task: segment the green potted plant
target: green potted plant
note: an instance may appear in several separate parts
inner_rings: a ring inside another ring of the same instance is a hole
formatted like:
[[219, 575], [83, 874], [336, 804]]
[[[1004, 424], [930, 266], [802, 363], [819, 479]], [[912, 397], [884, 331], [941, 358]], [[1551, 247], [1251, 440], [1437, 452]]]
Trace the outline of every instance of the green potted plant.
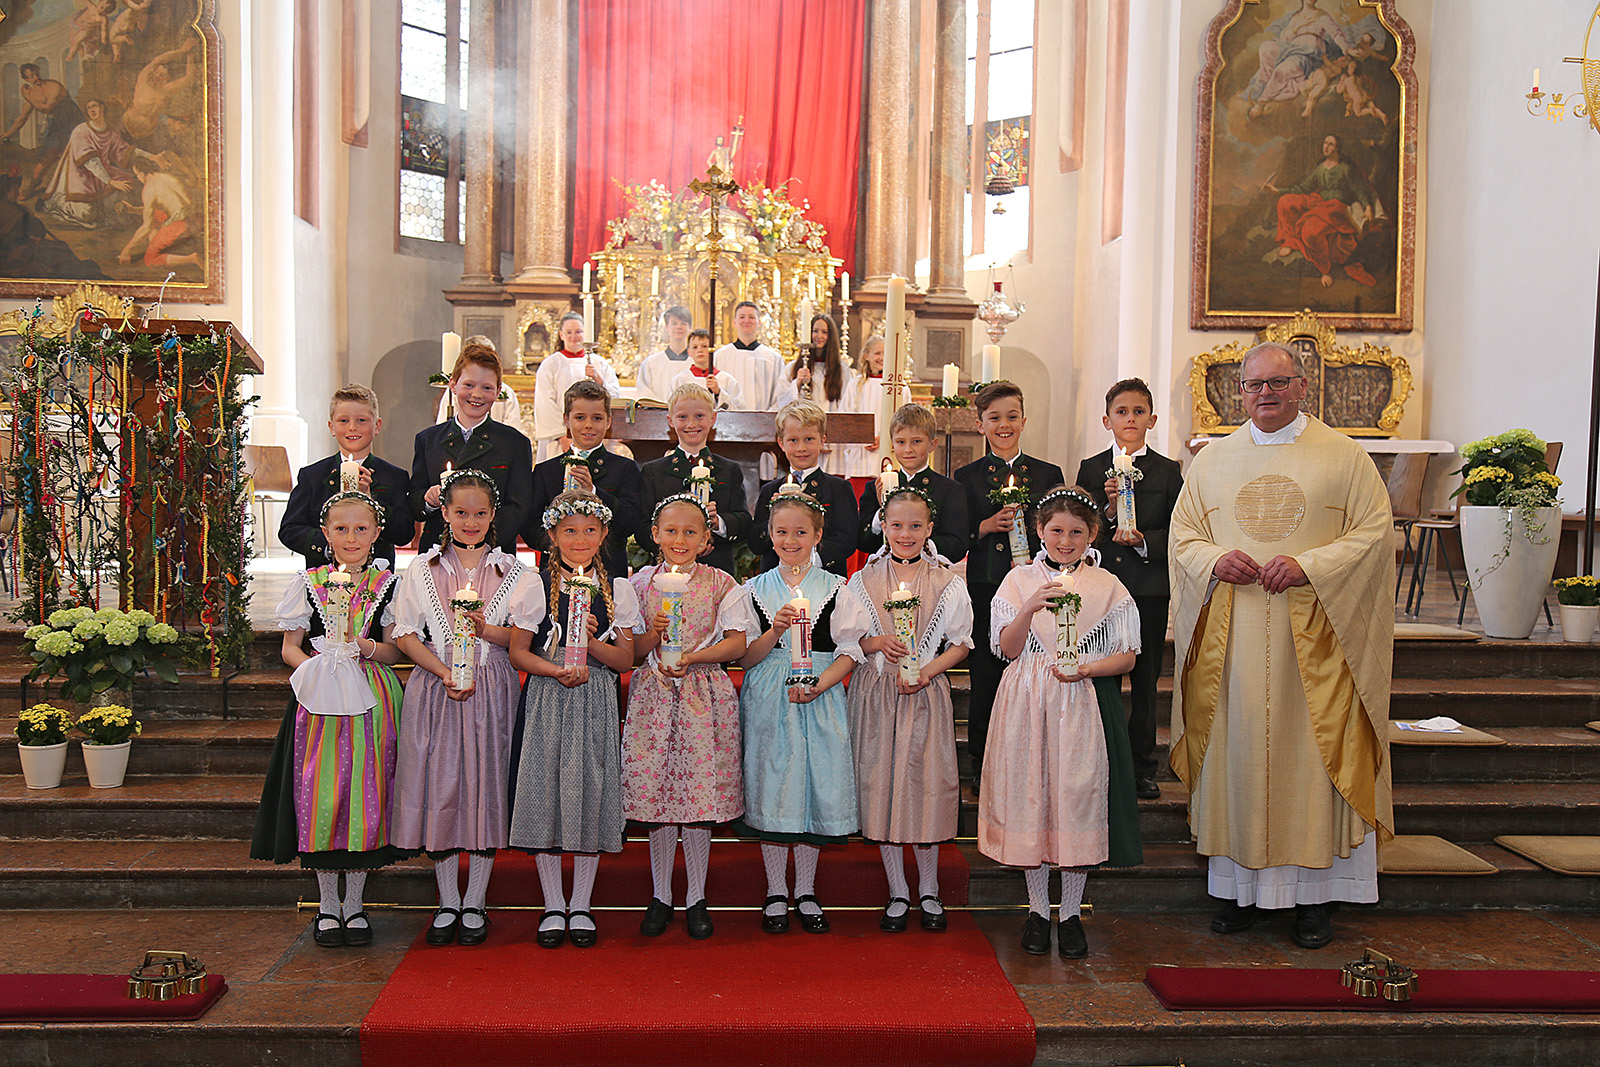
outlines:
[[41, 702], [21, 711], [15, 732], [26, 786], [31, 789], [45, 789], [58, 787], [63, 774], [67, 750], [67, 735], [73, 724], [70, 716], [65, 710]]
[[135, 677], [146, 670], [171, 683], [177, 682], [177, 666], [185, 655], [178, 631], [148, 612], [76, 607], [54, 611], [43, 624], [29, 627], [24, 633], [23, 651], [36, 662], [27, 679], [60, 679], [59, 695], [83, 705], [112, 704], [131, 706], [131, 690]]
[[1592, 640], [1597, 624], [1600, 620], [1600, 580], [1591, 574], [1555, 579], [1563, 636], [1565, 641], [1586, 643]]
[[1466, 501], [1460, 512], [1460, 530], [1468, 577], [1486, 636], [1519, 639], [1530, 636], [1550, 583], [1558, 547], [1560, 478], [1549, 472], [1545, 461], [1546, 443], [1526, 429], [1515, 429], [1462, 446], [1462, 484], [1455, 493]]
[[125, 777], [132, 737], [142, 732], [142, 724], [130, 708], [120, 705], [103, 705], [90, 708], [73, 723], [73, 729], [83, 737], [82, 748], [90, 785], [94, 788], [115, 788], [121, 786]]

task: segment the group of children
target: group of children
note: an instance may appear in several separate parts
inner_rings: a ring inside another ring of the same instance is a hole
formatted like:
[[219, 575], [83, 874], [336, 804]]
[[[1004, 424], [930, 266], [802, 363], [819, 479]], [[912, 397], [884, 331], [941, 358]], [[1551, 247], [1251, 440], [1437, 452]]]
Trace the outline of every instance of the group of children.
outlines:
[[[1021, 454], [1023, 392], [1010, 382], [989, 383], [975, 399], [989, 454], [946, 478], [927, 466], [935, 435], [930, 411], [904, 404], [888, 428], [899, 470], [861, 485], [822, 471], [827, 412], [808, 400], [786, 403], [775, 422], [790, 471], [763, 486], [752, 514], [739, 465], [708, 450], [720, 398], [691, 374], [667, 398], [675, 447], [643, 466], [606, 449], [611, 391], [589, 374], [563, 391], [562, 451], [533, 466], [529, 439], [487, 415], [501, 383], [494, 351], [467, 344], [450, 378], [456, 417], [419, 433], [411, 478], [369, 454], [379, 415], [370, 391], [350, 386], [335, 395], [329, 421], [342, 455], [304, 469], [283, 528], [309, 559], [278, 610], [296, 698], [278, 735], [251, 854], [316, 870], [322, 900], [313, 935], [318, 945], [366, 945], [372, 936], [361, 898], [366, 871], [420, 852], [434, 860], [440, 900], [426, 942], [478, 945], [489, 935], [485, 901], [496, 849], [532, 852], [545, 899], [538, 944], [592, 946], [599, 936], [590, 903], [601, 854], [621, 851], [628, 820], [647, 828], [653, 888], [639, 931], [660, 936], [674, 918], [672, 875], [680, 842], [687, 872], [684, 928], [696, 940], [713, 935], [706, 885], [713, 827], [739, 820], [760, 839], [769, 892], [759, 922], [767, 932], [829, 929], [815, 881], [822, 850], [855, 834], [879, 845], [888, 888], [880, 928], [945, 930], [937, 846], [956, 837], [960, 790], [948, 669], [971, 657], [970, 738], [980, 851], [1025, 872], [1030, 908], [1021, 943], [1031, 953], [1050, 951], [1049, 868], [1062, 867], [1058, 950], [1067, 958], [1088, 952], [1077, 911], [1089, 867], [1140, 862], [1135, 793], [1154, 790], [1153, 684], [1166, 624], [1164, 527], [1176, 494], [1176, 466], [1143, 448], [1155, 418], [1144, 382], [1121, 381], [1108, 396], [1106, 426], [1139, 467], [1139, 530], [1114, 534], [1110, 452], [1086, 460], [1073, 487], [1056, 466]], [[1065, 573], [1081, 598], [1077, 673], [1058, 670], [1053, 602]], [[473, 684], [455, 689], [452, 602], [468, 597]], [[566, 633], [575, 581], [593, 587], [585, 633]], [[423, 521], [421, 554], [397, 579], [392, 548], [410, 542], [412, 516]], [[760, 573], [741, 585], [733, 576], [733, 548], [743, 542], [762, 557]], [[1134, 673], [1134, 723], [1123, 720], [1119, 678]], [[1008, 542], [1013, 524], [1025, 524], [1030, 558], [1015, 561]], [[656, 561], [628, 575], [629, 535]], [[542, 553], [537, 569], [517, 561], [517, 537]], [[1008, 483], [1027, 487], [1027, 503], [999, 504]], [[357, 485], [341, 487], [341, 464], [361, 462]], [[403, 693], [392, 664], [415, 664]], [[919, 881], [914, 899], [908, 883], [907, 846]]]

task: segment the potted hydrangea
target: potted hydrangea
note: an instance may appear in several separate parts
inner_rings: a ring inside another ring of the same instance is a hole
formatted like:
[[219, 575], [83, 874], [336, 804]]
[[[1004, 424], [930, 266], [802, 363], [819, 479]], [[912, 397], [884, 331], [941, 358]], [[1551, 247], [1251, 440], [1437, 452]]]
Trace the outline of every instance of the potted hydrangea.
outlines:
[[26, 785], [31, 789], [45, 789], [58, 787], [63, 774], [67, 751], [67, 734], [73, 724], [70, 716], [65, 710], [41, 702], [22, 711], [15, 731]]
[[1530, 635], [1548, 590], [1559, 543], [1559, 479], [1548, 470], [1545, 460], [1546, 444], [1526, 429], [1516, 429], [1465, 445], [1461, 451], [1465, 463], [1458, 472], [1464, 479], [1456, 494], [1466, 501], [1460, 512], [1461, 536], [1468, 576], [1486, 636], [1522, 640]]
[[72, 728], [83, 737], [82, 748], [90, 786], [94, 788], [115, 788], [122, 785], [126, 772], [132, 737], [142, 731], [142, 724], [130, 708], [120, 705], [104, 705], [91, 708], [78, 717]]
[[1592, 575], [1579, 575], [1555, 580], [1563, 636], [1565, 641], [1586, 643], [1592, 640], [1597, 624], [1600, 620], [1600, 580]]
[[24, 633], [23, 651], [36, 662], [27, 679], [60, 679], [59, 695], [85, 706], [110, 704], [131, 705], [131, 690], [135, 676], [146, 671], [175, 684], [182, 653], [179, 631], [147, 612], [75, 607], [51, 612], [45, 623], [29, 627]]

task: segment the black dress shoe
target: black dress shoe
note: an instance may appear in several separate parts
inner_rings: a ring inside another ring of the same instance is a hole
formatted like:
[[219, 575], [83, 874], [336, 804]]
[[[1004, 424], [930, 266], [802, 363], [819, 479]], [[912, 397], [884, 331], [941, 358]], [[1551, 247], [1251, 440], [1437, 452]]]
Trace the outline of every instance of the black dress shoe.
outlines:
[[1259, 909], [1253, 905], [1243, 906], [1234, 901], [1229, 901], [1213, 916], [1210, 927], [1214, 933], [1231, 934], [1242, 932], [1250, 929], [1260, 916]]
[[1136, 796], [1140, 799], [1159, 799], [1161, 795], [1160, 789], [1154, 778], [1136, 778], [1135, 785]]
[[[372, 944], [373, 935], [370, 923], [370, 918], [363, 909], [343, 920], [344, 934], [344, 943], [349, 946], [362, 947]], [[361, 919], [366, 923], [362, 926], [356, 927], [348, 925], [355, 919]]]
[[575, 929], [571, 927], [571, 920], [580, 916], [588, 918], [592, 924], [595, 919], [590, 911], [571, 911], [568, 916], [568, 927], [567, 934], [568, 938], [575, 947], [584, 948], [592, 947], [597, 943], [598, 937], [597, 929]]
[[685, 908], [686, 929], [691, 939], [701, 940], [711, 937], [714, 932], [714, 926], [709, 913], [706, 901], [702, 900]]
[[[880, 931], [891, 933], [898, 933], [907, 931], [910, 902], [908, 898], [896, 896], [891, 898], [880, 919]], [[897, 915], [891, 915], [888, 910], [898, 903], [906, 908]]]
[[[764, 903], [761, 924], [761, 929], [765, 932], [776, 934], [786, 933], [789, 929], [790, 923], [787, 907], [788, 903], [788, 897], [781, 895], [767, 896]], [[785, 910], [776, 914], [767, 913], [765, 909], [777, 903], [782, 903], [786, 905]]]
[[1333, 939], [1330, 907], [1326, 904], [1296, 905], [1291, 937], [1295, 945], [1305, 949], [1319, 949], [1328, 945]]
[[[536, 942], [540, 947], [551, 948], [559, 947], [566, 938], [567, 929], [566, 924], [567, 916], [564, 911], [552, 911], [547, 909], [541, 919], [540, 928], [537, 933]], [[543, 927], [544, 920], [552, 917], [558, 917], [562, 920], [560, 925], [547, 929]]]
[[472, 947], [483, 943], [487, 940], [490, 922], [483, 908], [462, 908], [462, 914], [476, 914], [483, 919], [482, 926], [470, 927], [463, 923], [460, 927], [457, 937], [457, 943], [462, 946]]
[[1022, 929], [1021, 946], [1025, 952], [1034, 955], [1043, 955], [1049, 953], [1050, 943], [1050, 920], [1030, 910]]
[[[313, 924], [313, 939], [315, 944], [322, 947], [343, 947], [346, 943], [345, 934], [340, 916], [323, 912], [319, 913]], [[331, 919], [336, 924], [329, 928], [323, 928], [319, 925], [323, 919]]]
[[828, 932], [830, 928], [826, 915], [819, 910], [818, 914], [810, 915], [800, 909], [800, 904], [808, 902], [816, 904], [820, 910], [820, 903], [813, 893], [796, 897], [794, 911], [797, 916], [802, 929], [809, 933], [820, 934]]
[[[925, 931], [936, 932], [944, 932], [948, 926], [948, 919], [942, 903], [937, 896], [924, 895], [919, 899], [920, 925]], [[936, 912], [930, 912], [926, 906], [930, 901], [938, 905], [940, 910]]]
[[441, 915], [452, 915], [452, 921], [447, 925], [442, 927], [431, 923], [427, 931], [425, 939], [426, 944], [433, 946], [441, 946], [450, 944], [455, 940], [459, 923], [460, 909], [441, 907], [436, 910], [435, 919]]
[[673, 916], [673, 907], [657, 898], [652, 898], [640, 923], [640, 933], [645, 936], [656, 937], [664, 933]]
[[1082, 959], [1088, 955], [1088, 946], [1081, 919], [1075, 915], [1058, 923], [1057, 940], [1059, 956], [1068, 959]]

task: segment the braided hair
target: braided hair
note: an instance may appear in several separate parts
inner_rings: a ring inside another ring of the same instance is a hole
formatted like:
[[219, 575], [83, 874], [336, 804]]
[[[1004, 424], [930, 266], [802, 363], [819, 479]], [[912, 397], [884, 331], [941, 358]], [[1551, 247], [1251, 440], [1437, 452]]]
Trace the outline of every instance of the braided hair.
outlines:
[[[597, 495], [580, 490], [567, 490], [556, 496], [547, 509], [546, 516], [554, 512], [561, 516], [547, 527], [549, 547], [543, 559], [550, 589], [558, 600], [560, 593], [560, 571], [566, 564], [554, 535], [562, 519], [575, 515], [591, 515], [599, 521], [602, 528], [602, 547], [609, 528], [603, 516], [609, 516], [610, 512]], [[607, 618], [615, 620], [615, 610], [611, 580], [604, 562], [604, 551], [597, 551], [590, 564], [600, 588], [600, 595], [607, 609]]]

